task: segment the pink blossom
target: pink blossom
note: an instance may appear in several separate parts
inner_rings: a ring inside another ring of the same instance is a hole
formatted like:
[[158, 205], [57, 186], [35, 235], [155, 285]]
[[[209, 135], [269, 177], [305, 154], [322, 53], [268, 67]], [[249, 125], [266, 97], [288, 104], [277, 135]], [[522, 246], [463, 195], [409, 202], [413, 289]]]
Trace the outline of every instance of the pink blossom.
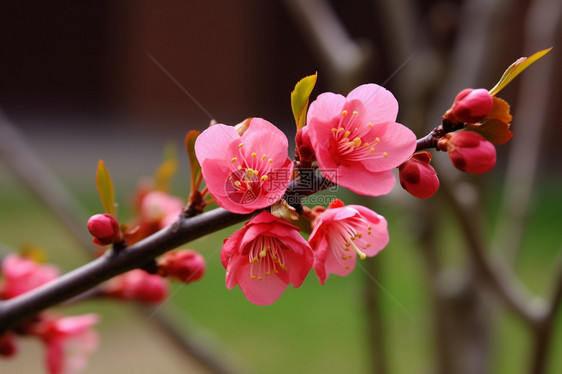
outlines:
[[196, 251], [188, 249], [184, 249], [182, 250], [170, 251], [164, 254], [158, 262], [159, 271], [162, 275], [176, 278], [185, 283], [190, 283], [203, 277], [206, 266], [204, 257]]
[[7, 332], [1, 335], [0, 336], [0, 356], [6, 357], [10, 357], [14, 356], [17, 352], [17, 345], [16, 341], [15, 336], [12, 332]]
[[414, 196], [423, 199], [433, 196], [439, 187], [439, 180], [434, 168], [429, 163], [431, 159], [431, 156], [429, 152], [421, 152], [413, 154], [411, 158], [399, 166], [399, 178], [401, 186], [407, 191]]
[[262, 118], [252, 118], [246, 131], [240, 136], [234, 127], [220, 124], [212, 126], [202, 132], [196, 141], [195, 146], [196, 155], [202, 169], [202, 174], [208, 189], [218, 205], [234, 213], [249, 213], [257, 209], [267, 207], [278, 201], [282, 196], [290, 183], [293, 165], [288, 156], [288, 141], [285, 135], [272, 124]]
[[472, 131], [462, 131], [455, 133], [450, 133], [440, 140], [439, 150], [443, 147], [442, 144], [446, 144], [446, 149], [450, 159], [456, 168], [463, 171], [475, 174], [482, 174], [488, 172], [495, 166], [496, 160], [496, 150], [493, 144], [477, 133]]
[[46, 344], [46, 362], [49, 374], [69, 374], [76, 373], [84, 369], [87, 363], [87, 358], [98, 348], [98, 335], [91, 327], [98, 322], [99, 318], [96, 314], [86, 314], [81, 316], [61, 317], [48, 317], [41, 321], [35, 328], [35, 334], [41, 338]]
[[452, 107], [446, 114], [446, 117], [453, 122], [460, 122], [473, 123], [482, 121], [491, 110], [494, 104], [493, 98], [487, 90], [482, 88], [478, 89], [473, 89], [469, 88], [461, 91], [456, 97]]
[[0, 293], [4, 299], [9, 299], [27, 292], [51, 281], [59, 276], [59, 271], [54, 265], [45, 265], [39, 264], [29, 258], [23, 257], [13, 253], [7, 255], [2, 262], [2, 270], [4, 281]]
[[94, 243], [101, 245], [105, 245], [115, 243], [121, 241], [123, 237], [118, 221], [113, 215], [105, 213], [103, 214], [94, 214], [88, 221], [87, 226], [89, 231], [94, 237]]
[[314, 227], [309, 239], [309, 243], [314, 251], [314, 269], [321, 284], [325, 283], [326, 278], [331, 274], [346, 276], [354, 269], [357, 255], [362, 259], [374, 256], [386, 246], [389, 240], [386, 221], [384, 217], [365, 207], [358, 205], [352, 205], [344, 206], [340, 200], [334, 200], [328, 209], [319, 215], [313, 223]]
[[291, 282], [295, 288], [300, 286], [306, 277], [312, 266], [313, 258], [311, 249], [307, 242], [301, 237], [296, 227], [278, 218], [267, 212], [262, 212], [247, 223], [224, 243], [221, 254], [221, 261], [226, 270], [226, 287], [231, 290], [237, 283], [248, 300], [256, 305], [269, 305], [278, 299]]
[[165, 300], [169, 293], [169, 287], [167, 281], [159, 275], [149, 273], [140, 269], [135, 269], [120, 275], [108, 281], [104, 286], [104, 294], [116, 298], [126, 300], [136, 300], [148, 304], [156, 304]]
[[367, 84], [358, 87], [349, 93], [347, 97], [332, 93], [323, 93], [311, 104], [307, 116], [308, 132], [318, 165], [322, 171], [337, 170], [335, 177], [332, 173], [323, 173], [326, 178], [359, 194], [371, 196], [378, 196], [390, 192], [395, 182], [395, 176], [391, 170], [406, 161], [416, 149], [416, 135], [406, 127], [395, 122], [398, 110], [398, 103], [392, 94], [384, 88], [375, 84]]
[[183, 199], [170, 195], [162, 191], [152, 191], [147, 193], [143, 197], [140, 204], [141, 220], [144, 224], [154, 224], [161, 228], [171, 225], [179, 216], [185, 204]]

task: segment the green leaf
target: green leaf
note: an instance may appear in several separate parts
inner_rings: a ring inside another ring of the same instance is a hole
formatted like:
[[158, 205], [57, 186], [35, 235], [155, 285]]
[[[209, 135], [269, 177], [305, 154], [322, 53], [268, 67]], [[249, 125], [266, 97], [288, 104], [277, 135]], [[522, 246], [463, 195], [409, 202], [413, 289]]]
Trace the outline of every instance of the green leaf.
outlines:
[[173, 176], [177, 170], [178, 165], [177, 154], [177, 150], [173, 144], [168, 144], [164, 150], [164, 157], [163, 161], [159, 166], [156, 171], [154, 176], [155, 184], [155, 189], [166, 192], [170, 192], [170, 186], [171, 180]]
[[101, 202], [104, 207], [106, 213], [110, 214], [115, 216], [115, 202], [114, 187], [112, 179], [103, 161], [104, 160], [99, 160], [96, 175], [96, 185], [97, 189]]
[[297, 130], [299, 130], [306, 125], [306, 114], [308, 109], [309, 99], [313, 89], [316, 83], [317, 77], [317, 72], [313, 75], [307, 76], [302, 79], [296, 84], [294, 89], [291, 93], [291, 105], [293, 114], [296, 122]]
[[195, 142], [197, 138], [200, 134], [200, 132], [196, 130], [192, 130], [188, 132], [185, 138], [185, 146], [188, 156], [190, 165], [191, 175], [191, 193], [199, 189], [202, 177], [201, 176], [201, 167], [196, 157], [194, 148]]
[[536, 61], [548, 53], [552, 48], [545, 49], [538, 52], [529, 57], [522, 57], [517, 60], [511, 65], [507, 69], [502, 76], [496, 85], [489, 91], [492, 96], [496, 95], [498, 93], [518, 75]]

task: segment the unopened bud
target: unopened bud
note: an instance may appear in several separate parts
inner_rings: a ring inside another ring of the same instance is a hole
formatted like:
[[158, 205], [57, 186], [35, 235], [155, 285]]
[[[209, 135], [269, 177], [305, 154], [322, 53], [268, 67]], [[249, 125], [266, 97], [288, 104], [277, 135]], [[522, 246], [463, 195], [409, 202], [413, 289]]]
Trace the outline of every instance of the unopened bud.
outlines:
[[134, 300], [149, 304], [156, 304], [165, 300], [169, 293], [169, 287], [167, 281], [159, 275], [154, 274], [150, 274], [143, 270], [139, 269], [135, 269], [125, 273], [110, 280], [104, 287], [104, 294], [116, 298], [124, 300]]
[[123, 238], [117, 219], [112, 215], [106, 213], [102, 214], [94, 214], [88, 221], [87, 226], [89, 231], [94, 237], [94, 243], [101, 245], [105, 245], [115, 243], [121, 241]]
[[300, 158], [301, 166], [306, 167], [311, 167], [312, 162], [315, 161], [315, 153], [312, 146], [308, 132], [308, 127], [306, 126], [299, 130], [298, 129], [295, 139], [296, 147]]
[[472, 131], [462, 131], [455, 133], [450, 133], [446, 135], [447, 141], [446, 146], [449, 157], [455, 167], [460, 170], [475, 174], [482, 174], [488, 172], [495, 166], [496, 160], [496, 150], [493, 144], [477, 133]]
[[433, 167], [429, 164], [431, 160], [431, 156], [429, 152], [420, 152], [410, 156], [412, 157], [399, 166], [399, 178], [401, 186], [412, 195], [421, 199], [425, 199], [433, 196], [439, 187], [439, 180]]
[[204, 276], [206, 265], [204, 257], [196, 251], [188, 249], [166, 252], [159, 261], [159, 271], [162, 275], [175, 278], [185, 283], [189, 283], [198, 280]]
[[474, 123], [482, 121], [491, 110], [494, 104], [493, 98], [486, 89], [464, 89], [457, 95], [451, 109], [448, 110], [445, 117], [454, 122]]
[[9, 332], [0, 335], [0, 356], [9, 357], [13, 357], [17, 352], [17, 347], [15, 337], [13, 333]]
[[235, 129], [241, 137], [246, 131], [247, 131], [250, 126], [250, 125], [252, 118], [248, 118], [246, 119], [240, 123], [234, 126]]

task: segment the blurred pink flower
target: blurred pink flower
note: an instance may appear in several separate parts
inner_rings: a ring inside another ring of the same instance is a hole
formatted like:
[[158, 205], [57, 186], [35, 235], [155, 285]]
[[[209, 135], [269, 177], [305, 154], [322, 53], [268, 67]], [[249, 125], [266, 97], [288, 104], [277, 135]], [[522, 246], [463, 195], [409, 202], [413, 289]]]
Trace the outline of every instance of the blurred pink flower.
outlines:
[[98, 348], [98, 335], [91, 327], [98, 322], [99, 318], [97, 314], [86, 314], [81, 316], [59, 317], [48, 316], [35, 326], [35, 334], [45, 342], [46, 346], [46, 363], [49, 374], [71, 374], [76, 373], [84, 369], [87, 363], [88, 357]]
[[176, 278], [185, 283], [190, 283], [199, 279], [202, 278], [205, 272], [206, 265], [204, 257], [196, 251], [188, 249], [181, 250], [178, 250], [166, 252], [158, 261], [159, 273], [164, 276]]
[[247, 223], [224, 242], [221, 254], [221, 261], [226, 270], [226, 287], [231, 290], [237, 283], [248, 300], [256, 305], [268, 305], [276, 301], [291, 282], [295, 289], [301, 285], [311, 268], [313, 260], [312, 251], [309, 245], [301, 236], [296, 227], [278, 218], [267, 212], [262, 212]]
[[59, 270], [55, 266], [39, 264], [30, 258], [22, 257], [13, 253], [6, 255], [2, 262], [2, 272], [4, 281], [0, 289], [0, 294], [3, 299], [9, 299], [29, 291], [51, 281], [59, 276]]
[[331, 274], [346, 276], [354, 269], [357, 255], [362, 259], [374, 256], [386, 246], [389, 240], [386, 221], [384, 217], [365, 207], [358, 205], [352, 205], [344, 206], [340, 200], [334, 200], [328, 209], [319, 215], [313, 223], [314, 228], [308, 240], [314, 252], [314, 269], [321, 284], [325, 283], [326, 278]]
[[288, 157], [288, 141], [285, 135], [271, 123], [261, 118], [252, 118], [246, 131], [241, 136], [234, 127], [220, 124], [211, 126], [200, 134], [195, 143], [196, 155], [202, 169], [202, 174], [208, 189], [218, 205], [234, 213], [249, 213], [257, 209], [267, 207], [278, 201], [283, 195], [291, 180], [293, 166], [292, 162]]
[[134, 269], [111, 279], [103, 285], [103, 294], [116, 298], [126, 300], [134, 300], [149, 304], [156, 304], [165, 300], [169, 293], [169, 286], [166, 280], [159, 275], [155, 274], [151, 274], [141, 269]]
[[431, 156], [429, 152], [419, 152], [414, 154], [411, 158], [399, 166], [399, 178], [401, 186], [412, 195], [421, 199], [425, 199], [433, 196], [438, 189], [440, 183], [434, 168], [430, 164]]
[[182, 199], [178, 197], [170, 195], [162, 191], [150, 191], [143, 196], [140, 207], [141, 219], [141, 224], [146, 224], [151, 225], [156, 224], [160, 229], [171, 225], [179, 216], [186, 202]]
[[[365, 84], [351, 91], [347, 97], [332, 93], [323, 93], [311, 104], [307, 116], [308, 133], [319, 166], [326, 178], [359, 194], [371, 196], [378, 196], [390, 192], [395, 183], [395, 176], [391, 170], [406, 161], [414, 152], [416, 145], [416, 137], [410, 129], [396, 122], [398, 103], [392, 94], [384, 88], [375, 84]], [[327, 173], [334, 169], [336, 173]]]

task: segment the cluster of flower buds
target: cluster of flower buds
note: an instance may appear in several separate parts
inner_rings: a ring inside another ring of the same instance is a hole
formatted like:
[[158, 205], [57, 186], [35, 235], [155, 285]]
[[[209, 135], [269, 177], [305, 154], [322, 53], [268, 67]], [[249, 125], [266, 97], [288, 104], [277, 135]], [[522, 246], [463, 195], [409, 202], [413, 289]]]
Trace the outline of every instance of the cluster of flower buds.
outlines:
[[[79, 316], [59, 316], [46, 312], [42, 312], [33, 319], [24, 323], [13, 330], [5, 333], [0, 338], [0, 356], [10, 357], [17, 354], [18, 336], [36, 337], [45, 344], [45, 362], [48, 373], [53, 374], [76, 373], [85, 367], [88, 357], [97, 349], [98, 343], [97, 333], [92, 328], [99, 320], [97, 314], [87, 314]], [[3, 280], [0, 286], [0, 299], [4, 300], [13, 298], [45, 284], [53, 280], [59, 276], [59, 271], [54, 265], [40, 264], [32, 259], [14, 254], [8, 254], [2, 261], [1, 267]]]

